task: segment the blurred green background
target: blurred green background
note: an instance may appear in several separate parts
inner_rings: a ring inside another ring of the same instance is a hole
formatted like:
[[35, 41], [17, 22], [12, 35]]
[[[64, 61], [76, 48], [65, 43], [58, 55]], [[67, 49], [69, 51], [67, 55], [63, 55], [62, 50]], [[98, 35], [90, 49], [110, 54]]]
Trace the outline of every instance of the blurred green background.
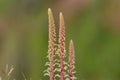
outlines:
[[78, 80], [120, 80], [120, 0], [0, 0], [0, 75], [3, 75], [2, 71], [4, 68], [6, 64], [13, 65], [14, 65], [14, 70], [12, 74], [11, 79], [16, 77], [16, 80], [23, 80], [23, 75], [20, 73], [24, 73], [27, 79], [32, 78], [32, 80], [47, 80], [49, 79], [43, 76], [43, 72], [46, 68], [44, 65], [47, 60], [46, 55], [47, 57], [48, 39], [48, 17], [47, 12], [48, 8], [51, 8], [54, 14], [54, 16], [57, 29], [59, 25], [58, 23], [59, 21], [58, 17], [60, 11], [63, 12], [65, 18], [66, 32], [66, 42], [67, 52], [68, 50], [69, 39], [73, 39], [75, 47], [76, 64], [75, 62], [75, 64], [77, 73], [76, 74]]

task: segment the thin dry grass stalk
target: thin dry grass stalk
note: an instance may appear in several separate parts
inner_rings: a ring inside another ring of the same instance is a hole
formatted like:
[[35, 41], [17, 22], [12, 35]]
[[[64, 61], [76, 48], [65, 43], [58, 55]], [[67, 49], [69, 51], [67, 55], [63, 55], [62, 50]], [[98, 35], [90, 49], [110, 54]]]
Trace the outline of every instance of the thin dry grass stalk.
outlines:
[[11, 66], [10, 67], [7, 63], [6, 66], [4, 70], [2, 71], [3, 75], [4, 76], [0, 76], [0, 80], [9, 80], [10, 79], [10, 75], [11, 75], [14, 69], [13, 65]]

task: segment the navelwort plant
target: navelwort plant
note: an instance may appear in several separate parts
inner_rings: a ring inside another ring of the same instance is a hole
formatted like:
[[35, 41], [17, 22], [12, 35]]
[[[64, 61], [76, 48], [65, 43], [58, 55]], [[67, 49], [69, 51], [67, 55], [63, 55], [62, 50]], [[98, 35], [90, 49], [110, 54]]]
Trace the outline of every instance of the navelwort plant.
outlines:
[[[65, 40], [65, 28], [63, 15], [60, 11], [59, 18], [60, 23], [59, 26], [59, 35], [58, 40], [57, 42], [56, 31], [54, 21], [53, 15], [51, 10], [49, 7], [48, 12], [49, 28], [49, 37], [48, 52], [48, 57], [47, 55], [49, 62], [45, 62], [47, 63], [45, 64], [48, 68], [44, 71], [44, 76], [48, 76], [49, 78], [49, 80], [73, 80], [77, 79], [74, 74], [76, 73], [75, 70], [75, 65], [74, 67], [75, 62], [75, 58], [74, 45], [72, 40], [70, 40], [69, 47], [69, 54], [68, 61], [66, 61], [67, 56], [66, 58]], [[13, 66], [8, 66], [8, 65], [7, 63], [5, 70], [3, 70], [3, 72], [4, 76], [0, 76], [0, 80], [10, 80], [10, 76], [14, 69]], [[23, 72], [22, 74], [24, 78], [24, 80], [27, 80], [26, 76], [25, 76]], [[28, 79], [30, 80], [33, 78]], [[17, 79], [12, 79], [15, 80]]]
[[51, 10], [49, 7], [48, 12], [49, 28], [49, 35], [48, 50], [48, 57], [47, 55], [49, 62], [45, 62], [47, 63], [45, 64], [48, 68], [44, 71], [44, 76], [48, 76], [49, 78], [49, 80], [73, 80], [77, 79], [74, 75], [75, 72], [76, 74], [75, 69], [75, 65], [74, 67], [75, 61], [75, 56], [74, 49], [74, 45], [72, 40], [70, 40], [69, 47], [69, 55], [68, 59], [69, 58], [67, 62], [66, 59], [67, 57], [66, 56], [65, 41], [65, 27], [64, 20], [62, 12], [60, 12], [59, 17], [59, 35], [58, 40], [57, 42], [56, 31], [54, 21], [53, 15]]

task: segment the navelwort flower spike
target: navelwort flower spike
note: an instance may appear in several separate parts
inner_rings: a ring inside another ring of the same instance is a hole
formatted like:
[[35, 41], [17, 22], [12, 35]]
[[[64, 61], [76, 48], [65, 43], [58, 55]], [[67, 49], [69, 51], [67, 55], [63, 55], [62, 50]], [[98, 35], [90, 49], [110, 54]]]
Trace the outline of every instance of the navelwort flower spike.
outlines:
[[74, 76], [74, 73], [75, 71], [74, 72], [75, 66], [74, 67], [75, 62], [75, 58], [74, 45], [72, 40], [70, 40], [69, 49], [69, 74], [70, 80], [73, 80], [77, 78]]
[[66, 51], [65, 48], [65, 31], [64, 20], [63, 15], [60, 11], [59, 19], [60, 17], [60, 21], [59, 34], [59, 44], [58, 49], [59, 47], [60, 60], [60, 80], [64, 80], [64, 59]]
[[70, 42], [69, 51], [69, 60], [67, 63], [65, 60], [66, 56], [65, 41], [65, 29], [64, 18], [62, 12], [60, 12], [59, 17], [59, 22], [60, 20], [59, 27], [59, 34], [58, 41], [55, 40], [57, 40], [56, 37], [56, 33], [54, 21], [53, 15], [51, 10], [49, 7], [48, 11], [48, 15], [49, 27], [49, 36], [48, 51], [48, 56], [47, 56], [49, 60], [49, 62], [46, 62], [45, 66], [48, 66], [47, 70], [44, 71], [44, 75], [45, 75], [49, 76], [49, 80], [72, 80], [76, 79], [74, 75], [74, 70], [75, 66], [74, 65], [75, 62], [74, 55], [75, 57], [74, 52], [74, 48], [72, 39]]
[[49, 68], [44, 72], [47, 72], [43, 75], [48, 75], [50, 79], [50, 80], [54, 80], [54, 59], [55, 51], [56, 37], [55, 27], [53, 15], [51, 10], [49, 7], [48, 11], [48, 15], [49, 25], [49, 39], [48, 52], [48, 58], [50, 62], [48, 62], [45, 64], [49, 66]]

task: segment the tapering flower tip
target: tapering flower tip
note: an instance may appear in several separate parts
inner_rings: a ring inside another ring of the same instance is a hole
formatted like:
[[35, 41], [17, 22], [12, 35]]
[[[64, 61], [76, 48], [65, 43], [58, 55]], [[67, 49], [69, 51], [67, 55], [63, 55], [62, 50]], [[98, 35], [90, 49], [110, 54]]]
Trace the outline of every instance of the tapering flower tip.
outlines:
[[74, 46], [73, 45], [73, 40], [70, 40], [70, 45]]
[[54, 42], [56, 41], [56, 34], [54, 21], [52, 10], [49, 8], [48, 9], [48, 15], [49, 27], [49, 41], [53, 40], [51, 41]]
[[60, 13], [60, 18], [62, 18], [63, 17], [63, 13], [61, 11]]
[[48, 8], [48, 12], [49, 20], [50, 20], [54, 22], [53, 18], [53, 14], [51, 8]]
[[60, 12], [60, 17], [59, 15], [60, 19], [60, 25], [64, 25], [64, 19], [63, 14], [64, 13]]
[[[71, 59], [72, 61], [74, 60], [74, 44], [73, 44], [73, 40], [70, 40], [70, 44], [69, 44], [69, 59], [71, 63]], [[72, 60], [73, 59], [73, 60]]]
[[71, 48], [74, 54], [74, 47], [73, 40], [70, 40], [70, 50]]
[[51, 15], [52, 13], [51, 8], [48, 8], [48, 15]]

